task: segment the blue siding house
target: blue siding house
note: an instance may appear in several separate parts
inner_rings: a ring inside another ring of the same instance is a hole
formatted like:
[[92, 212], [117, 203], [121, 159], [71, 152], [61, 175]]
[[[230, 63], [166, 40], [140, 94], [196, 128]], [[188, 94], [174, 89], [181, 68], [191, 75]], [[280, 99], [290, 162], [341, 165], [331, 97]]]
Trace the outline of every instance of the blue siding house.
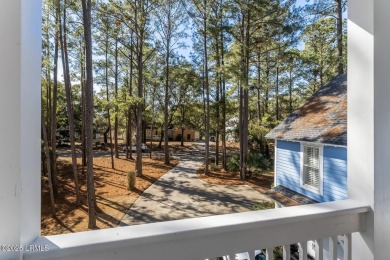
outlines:
[[270, 139], [275, 139], [275, 191], [296, 200], [301, 204], [317, 202], [323, 202], [346, 199], [348, 195], [347, 190], [347, 75], [341, 75], [334, 78], [326, 85], [321, 88], [306, 102], [265, 136]]

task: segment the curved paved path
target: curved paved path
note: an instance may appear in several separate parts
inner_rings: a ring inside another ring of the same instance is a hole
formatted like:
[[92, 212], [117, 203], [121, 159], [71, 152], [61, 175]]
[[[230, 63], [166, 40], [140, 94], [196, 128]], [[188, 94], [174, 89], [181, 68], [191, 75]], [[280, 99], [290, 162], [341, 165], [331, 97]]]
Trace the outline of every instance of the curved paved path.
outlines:
[[194, 153], [192, 157], [180, 155], [180, 164], [164, 175], [147, 189], [135, 202], [121, 221], [119, 226], [135, 225], [188, 218], [242, 212], [248, 211], [252, 210], [252, 206], [264, 201], [270, 200], [264, 195], [245, 185], [231, 185], [227, 186], [210, 184], [204, 182], [198, 179], [196, 175], [196, 170], [204, 163]]

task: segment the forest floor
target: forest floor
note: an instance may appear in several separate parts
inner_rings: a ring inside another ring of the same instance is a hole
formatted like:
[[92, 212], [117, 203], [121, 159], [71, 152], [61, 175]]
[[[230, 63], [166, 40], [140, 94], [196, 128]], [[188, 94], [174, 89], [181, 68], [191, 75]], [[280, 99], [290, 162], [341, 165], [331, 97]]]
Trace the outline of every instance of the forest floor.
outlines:
[[[172, 168], [178, 164], [178, 160], [171, 160], [171, 165], [165, 165], [162, 159], [150, 159], [143, 156], [143, 177], [137, 177], [135, 188], [131, 190], [127, 189], [127, 171], [134, 169], [134, 160], [120, 159], [115, 159], [115, 169], [111, 169], [111, 158], [109, 157], [102, 157], [94, 158], [94, 164], [95, 184], [97, 204], [98, 208], [97, 213], [97, 229], [116, 227], [122, 218], [141, 193]], [[59, 193], [56, 202], [56, 216], [52, 218], [49, 195], [49, 191], [47, 187], [47, 178], [42, 178], [42, 184], [43, 190], [42, 194], [41, 219], [41, 235], [47, 235], [62, 234], [67, 233], [84, 231], [88, 230], [88, 212], [86, 192], [86, 178], [85, 174], [80, 174], [79, 178], [81, 198], [81, 206], [77, 208], [71, 161], [70, 157], [58, 157], [58, 189]], [[81, 173], [81, 162], [78, 158], [78, 172]]]
[[[108, 149], [95, 151], [94, 166], [96, 196], [98, 209], [97, 214], [97, 229], [116, 227], [129, 209], [142, 193], [162, 176], [178, 164], [178, 160], [171, 160], [171, 165], [164, 165], [163, 148], [158, 148], [158, 142], [153, 142], [153, 159], [149, 159], [149, 148], [143, 155], [143, 168], [144, 176], [137, 178], [135, 188], [131, 190], [127, 189], [127, 172], [134, 169], [134, 160], [124, 158], [124, 152], [120, 153], [121, 159], [115, 159], [115, 169], [111, 169], [111, 160]], [[69, 148], [61, 148], [58, 152], [60, 156], [58, 160], [58, 196], [56, 200], [56, 216], [52, 218], [49, 194], [46, 177], [42, 177], [42, 183], [41, 230], [41, 235], [52, 235], [84, 231], [88, 230], [88, 212], [86, 190], [86, 175], [82, 173], [81, 161], [78, 157], [78, 166], [81, 200], [81, 206], [77, 207]], [[247, 185], [262, 193], [269, 190], [273, 182], [273, 173], [267, 173], [252, 177], [244, 181], [240, 180], [239, 175], [225, 172], [223, 170], [211, 171], [208, 176], [201, 174], [204, 170], [201, 166], [197, 175], [200, 179], [208, 183], [223, 185]], [[170, 142], [170, 152], [174, 154], [191, 152], [204, 146], [204, 142], [185, 142], [182, 147], [179, 142]], [[239, 150], [235, 143], [228, 146], [228, 154], [234, 154]], [[211, 151], [215, 150], [215, 143], [211, 143]], [[145, 144], [150, 148], [150, 143]]]
[[245, 180], [241, 180], [239, 173], [233, 173], [225, 171], [222, 169], [209, 170], [209, 174], [207, 175], [204, 174], [204, 166], [202, 166], [197, 173], [198, 178], [206, 182], [211, 184], [224, 185], [247, 185], [258, 191], [263, 194], [270, 190], [274, 182], [274, 172], [265, 172], [267, 173], [253, 175]]

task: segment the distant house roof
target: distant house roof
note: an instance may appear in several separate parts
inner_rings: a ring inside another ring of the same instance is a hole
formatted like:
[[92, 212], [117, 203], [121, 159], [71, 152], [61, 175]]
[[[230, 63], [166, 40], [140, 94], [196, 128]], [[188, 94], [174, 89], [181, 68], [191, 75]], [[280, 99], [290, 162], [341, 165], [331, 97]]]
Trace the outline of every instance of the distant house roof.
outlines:
[[273, 139], [281, 139], [295, 141], [304, 141], [340, 145], [347, 146], [347, 74], [334, 77], [329, 83], [318, 90], [314, 95], [270, 132], [266, 136], [266, 138]]

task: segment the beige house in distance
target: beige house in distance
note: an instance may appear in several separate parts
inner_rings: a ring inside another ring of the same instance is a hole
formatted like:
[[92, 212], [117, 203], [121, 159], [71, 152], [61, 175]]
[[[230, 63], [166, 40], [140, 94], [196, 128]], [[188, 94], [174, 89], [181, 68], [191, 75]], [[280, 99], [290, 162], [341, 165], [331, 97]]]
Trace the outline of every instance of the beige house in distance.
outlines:
[[[199, 135], [200, 137], [199, 131], [188, 129], [184, 129], [183, 134], [184, 138], [183, 140], [188, 142], [189, 141], [195, 141], [199, 140]], [[180, 128], [175, 128], [173, 129], [168, 129], [168, 137], [170, 141], [181, 141], [182, 129]], [[146, 139], [150, 141], [152, 137], [154, 141], [160, 140], [161, 136], [161, 129], [153, 129], [153, 133], [151, 133], [151, 129], [149, 128], [150, 129], [146, 129]]]

